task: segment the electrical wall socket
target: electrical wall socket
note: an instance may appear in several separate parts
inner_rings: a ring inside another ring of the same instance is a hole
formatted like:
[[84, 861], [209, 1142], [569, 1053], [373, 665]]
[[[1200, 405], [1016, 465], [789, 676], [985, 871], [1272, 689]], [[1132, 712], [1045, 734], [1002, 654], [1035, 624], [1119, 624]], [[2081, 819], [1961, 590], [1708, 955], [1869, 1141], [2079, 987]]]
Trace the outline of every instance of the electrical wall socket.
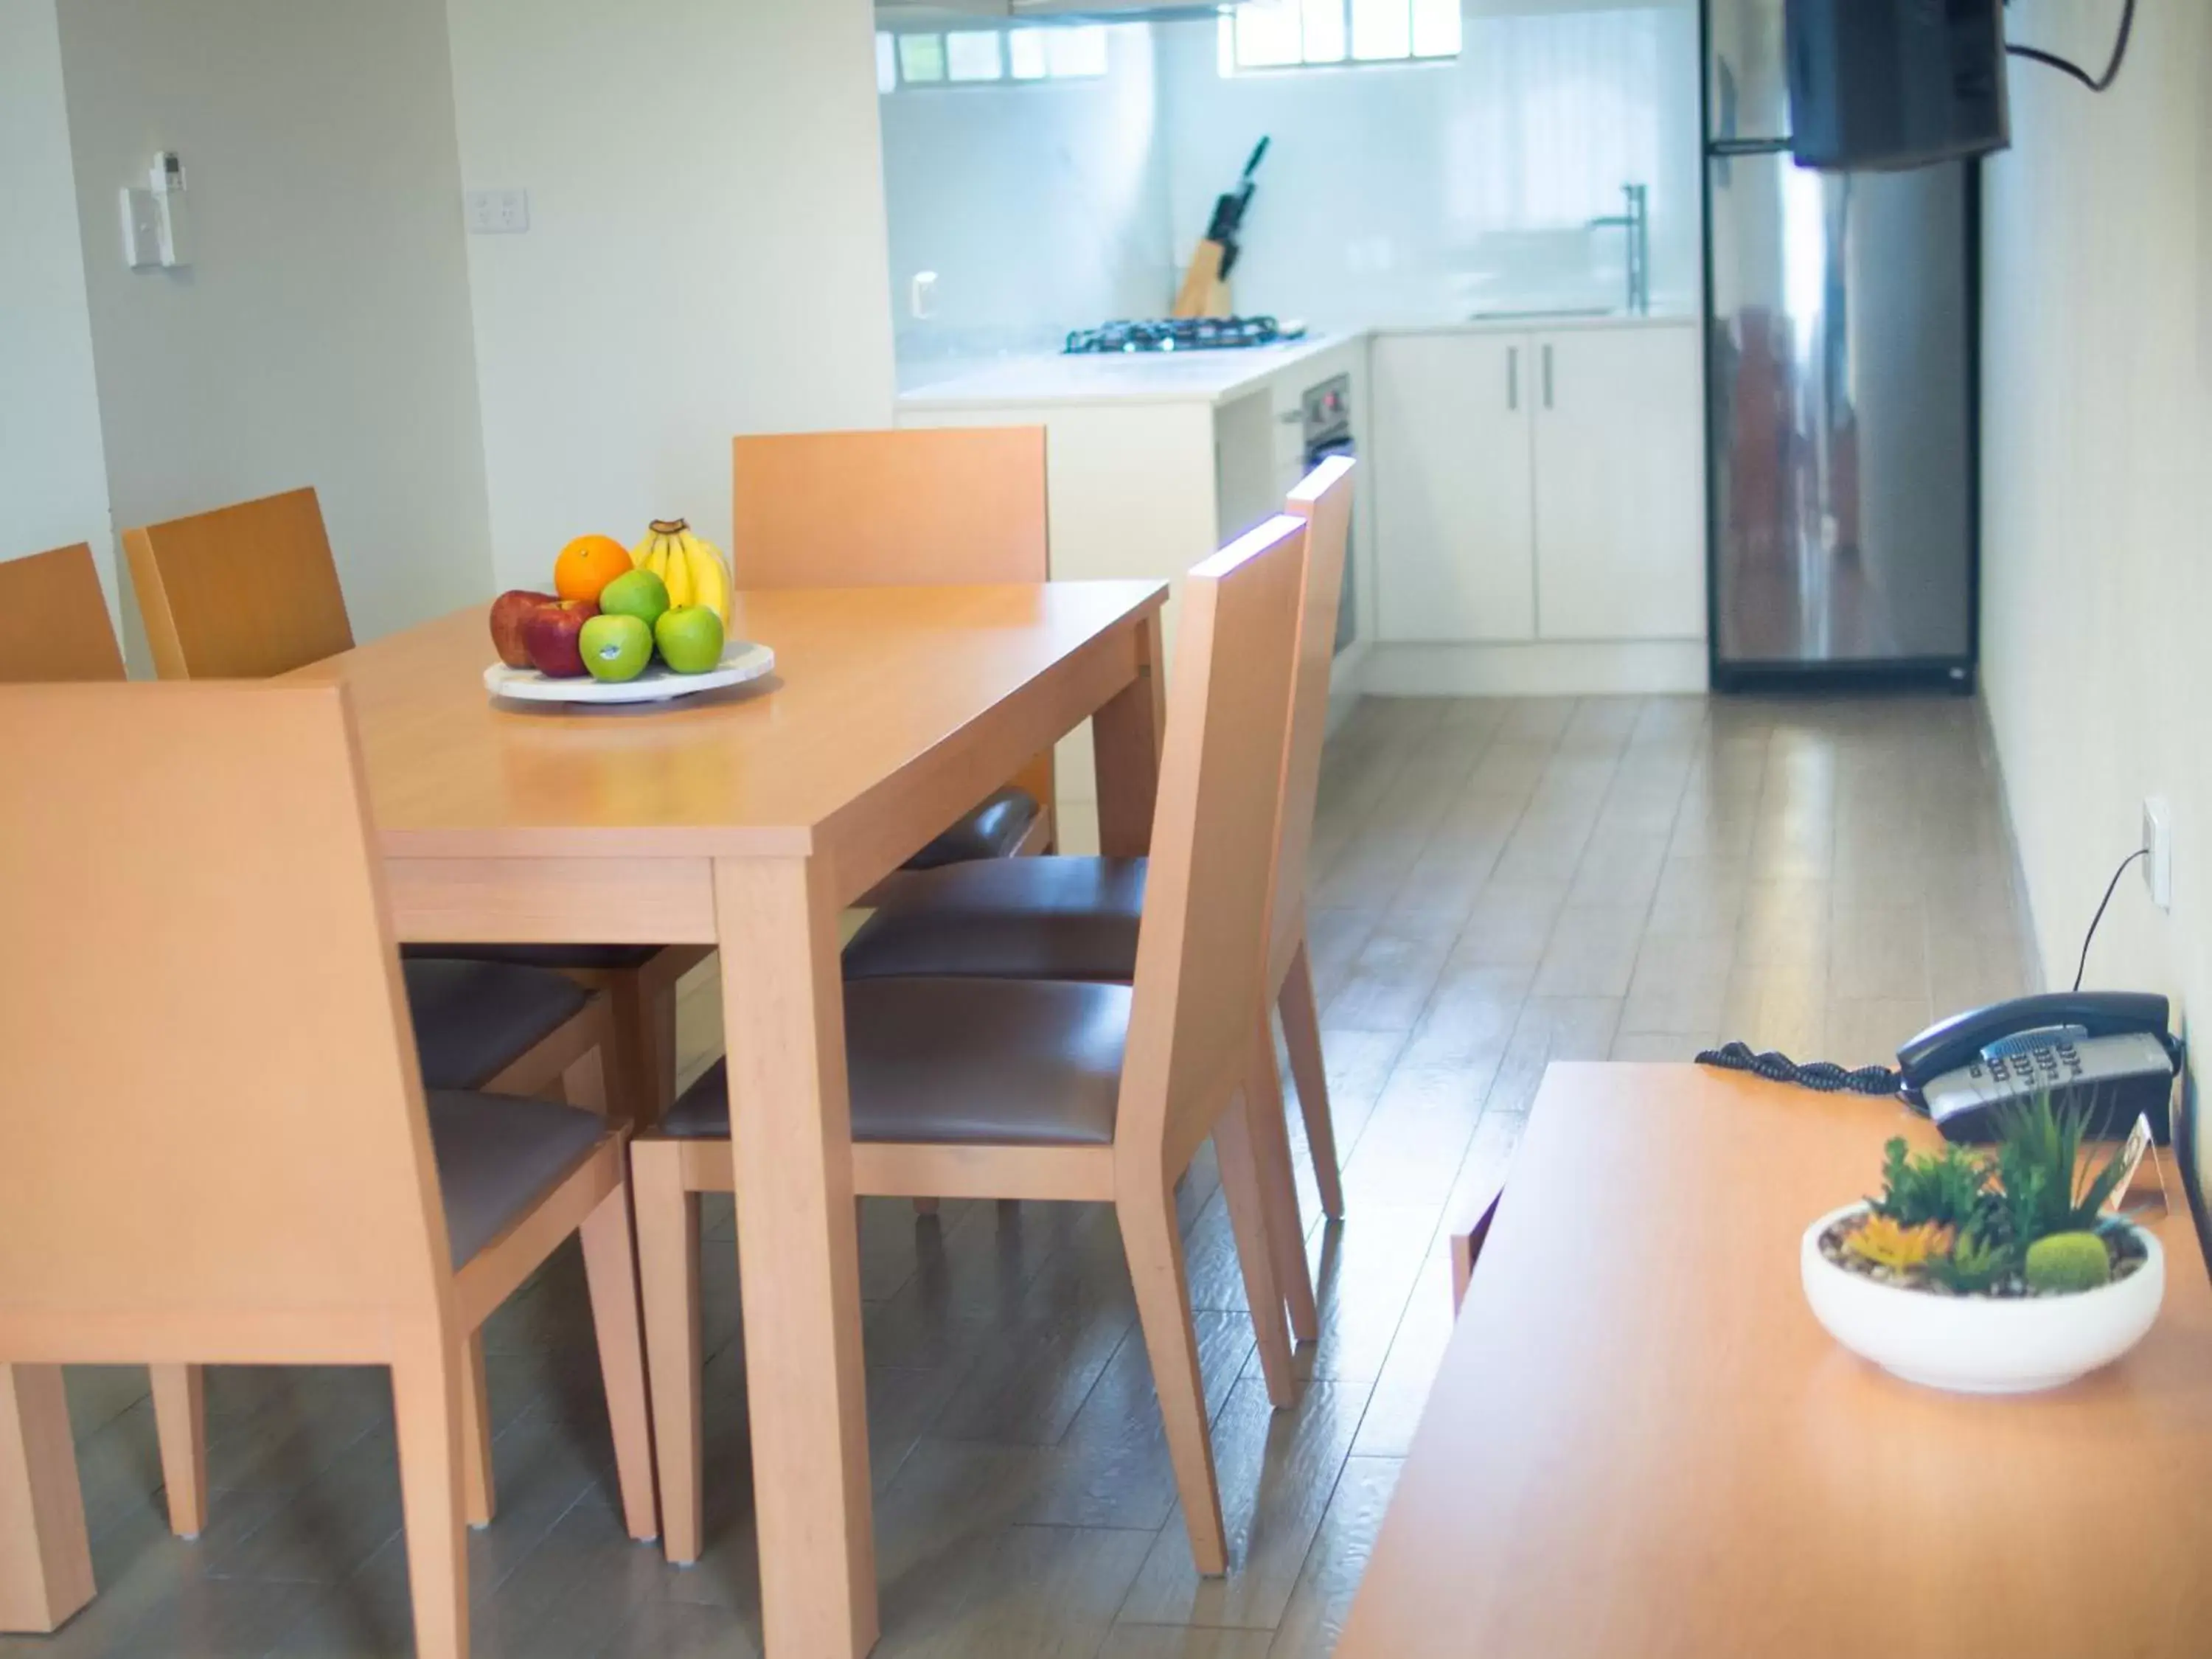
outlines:
[[522, 234], [529, 229], [528, 193], [523, 190], [512, 189], [467, 192], [464, 199], [468, 231], [478, 234]]
[[2142, 865], [2144, 878], [2153, 902], [2162, 910], [2172, 909], [2172, 823], [2170, 805], [2163, 797], [2150, 797], [2142, 801], [2142, 846], [2146, 854]]

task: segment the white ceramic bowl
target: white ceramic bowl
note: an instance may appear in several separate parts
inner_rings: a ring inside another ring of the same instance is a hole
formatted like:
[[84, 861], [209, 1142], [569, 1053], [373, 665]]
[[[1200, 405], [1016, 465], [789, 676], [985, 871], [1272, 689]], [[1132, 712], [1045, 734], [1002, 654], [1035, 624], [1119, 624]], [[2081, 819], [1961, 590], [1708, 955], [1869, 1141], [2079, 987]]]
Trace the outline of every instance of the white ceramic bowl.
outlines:
[[2121, 1357], [2149, 1330], [2161, 1305], [2165, 1279], [2163, 1254], [2156, 1237], [2136, 1229], [2148, 1259], [2126, 1278], [2099, 1289], [2069, 1295], [2016, 1298], [1948, 1297], [1887, 1285], [1834, 1265], [1820, 1252], [1820, 1238], [1832, 1225], [1867, 1207], [1863, 1203], [1844, 1206], [1816, 1220], [1804, 1233], [1801, 1250], [1802, 1273], [1808, 1300], [1821, 1324], [1843, 1345], [1908, 1382], [1954, 1391], [1996, 1394], [2027, 1392], [2061, 1386]]

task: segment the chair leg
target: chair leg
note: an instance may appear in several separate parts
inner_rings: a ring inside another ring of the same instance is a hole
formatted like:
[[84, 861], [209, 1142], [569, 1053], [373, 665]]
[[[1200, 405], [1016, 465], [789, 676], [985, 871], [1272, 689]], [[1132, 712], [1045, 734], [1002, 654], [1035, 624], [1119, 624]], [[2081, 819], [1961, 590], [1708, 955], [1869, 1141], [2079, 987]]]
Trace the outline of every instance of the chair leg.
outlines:
[[671, 1143], [647, 1141], [631, 1145], [631, 1188], [635, 1212], [664, 1549], [670, 1562], [688, 1565], [700, 1559], [702, 1534], [699, 1201], [683, 1188], [679, 1147]]
[[94, 1576], [61, 1366], [0, 1364], [0, 1633], [52, 1634], [93, 1599]]
[[1285, 1119], [1285, 1106], [1269, 1023], [1263, 1014], [1256, 1024], [1248, 1097], [1253, 1104], [1249, 1120], [1277, 1281], [1287, 1307], [1291, 1334], [1300, 1342], [1313, 1342], [1320, 1336], [1312, 1274], [1305, 1252], [1305, 1226], [1300, 1208]]
[[1286, 1044], [1323, 1211], [1331, 1219], [1342, 1219], [1345, 1210], [1339, 1163], [1329, 1105], [1316, 1000], [1306, 945], [1301, 940], [1279, 995]]
[[605, 1053], [596, 1046], [586, 1050], [562, 1072], [562, 1097], [566, 1103], [605, 1118], [610, 1115], [610, 1098]]
[[197, 1539], [205, 1528], [208, 1517], [208, 1492], [203, 1368], [198, 1365], [163, 1364], [149, 1368], [158, 1442], [172, 1529], [179, 1538]]
[[659, 1535], [645, 1355], [641, 1328], [636, 1258], [633, 1250], [628, 1188], [623, 1187], [609, 1194], [583, 1223], [580, 1232], [596, 1336], [612, 1433], [619, 1485], [628, 1529], [634, 1539], [649, 1541]]
[[412, 1336], [392, 1366], [403, 1498], [404, 1527], [418, 1659], [467, 1659], [469, 1643], [467, 1606], [468, 1581], [461, 1441], [465, 1363], [458, 1344], [449, 1345], [442, 1333], [432, 1329]]
[[676, 1066], [676, 997], [673, 985], [655, 993], [641, 972], [625, 971], [611, 975], [606, 985], [614, 1030], [611, 1091], [618, 1116], [639, 1131], [656, 1125], [673, 1102]]
[[470, 1527], [479, 1529], [489, 1526], [496, 1513], [496, 1490], [493, 1468], [487, 1379], [481, 1331], [466, 1338], [462, 1388], [464, 1474], [465, 1516]]
[[1143, 1182], [1117, 1196], [1116, 1212], [1195, 1565], [1203, 1576], [1220, 1577], [1227, 1571], [1226, 1540], [1209, 1432], [1183, 1255], [1167, 1183]]
[[1267, 1206], [1261, 1193], [1261, 1173], [1256, 1159], [1251, 1118], [1255, 1112], [1249, 1093], [1240, 1090], [1215, 1123], [1213, 1135], [1224, 1194], [1226, 1200], [1270, 1402], [1279, 1409], [1295, 1404], [1298, 1389], [1292, 1373], [1291, 1345], [1283, 1296], [1276, 1280]]

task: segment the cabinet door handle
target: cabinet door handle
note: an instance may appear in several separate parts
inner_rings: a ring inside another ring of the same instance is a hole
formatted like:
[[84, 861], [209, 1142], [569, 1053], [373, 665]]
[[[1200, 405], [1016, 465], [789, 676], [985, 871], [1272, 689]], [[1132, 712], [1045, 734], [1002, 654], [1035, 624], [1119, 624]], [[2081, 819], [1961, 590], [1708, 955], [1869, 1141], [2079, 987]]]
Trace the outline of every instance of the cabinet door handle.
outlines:
[[1547, 410], [1553, 407], [1553, 347], [1548, 343], [1542, 347], [1542, 388], [1543, 405]]
[[1507, 386], [1509, 410], [1518, 410], [1518, 347], [1509, 347]]

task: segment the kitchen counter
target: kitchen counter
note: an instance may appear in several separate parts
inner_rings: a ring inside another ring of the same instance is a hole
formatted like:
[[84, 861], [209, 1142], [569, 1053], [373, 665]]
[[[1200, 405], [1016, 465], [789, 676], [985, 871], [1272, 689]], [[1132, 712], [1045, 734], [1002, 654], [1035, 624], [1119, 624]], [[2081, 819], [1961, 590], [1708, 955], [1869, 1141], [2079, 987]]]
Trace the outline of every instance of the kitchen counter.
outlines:
[[1182, 403], [1224, 405], [1260, 387], [1274, 375], [1322, 354], [1376, 337], [1683, 327], [1698, 323], [1692, 314], [1643, 316], [1533, 313], [1521, 315], [1408, 324], [1316, 334], [1273, 346], [1183, 352], [1083, 355], [1040, 354], [998, 359], [958, 369], [945, 364], [940, 377], [903, 391], [896, 399], [901, 413], [1011, 406], [1044, 407], [1071, 404]]
[[1364, 338], [1364, 331], [1313, 335], [1271, 346], [1174, 353], [1042, 355], [1001, 359], [904, 392], [896, 398], [900, 413], [1008, 405], [1047, 406], [1065, 404], [1185, 403], [1219, 405], [1254, 390], [1284, 370]]

